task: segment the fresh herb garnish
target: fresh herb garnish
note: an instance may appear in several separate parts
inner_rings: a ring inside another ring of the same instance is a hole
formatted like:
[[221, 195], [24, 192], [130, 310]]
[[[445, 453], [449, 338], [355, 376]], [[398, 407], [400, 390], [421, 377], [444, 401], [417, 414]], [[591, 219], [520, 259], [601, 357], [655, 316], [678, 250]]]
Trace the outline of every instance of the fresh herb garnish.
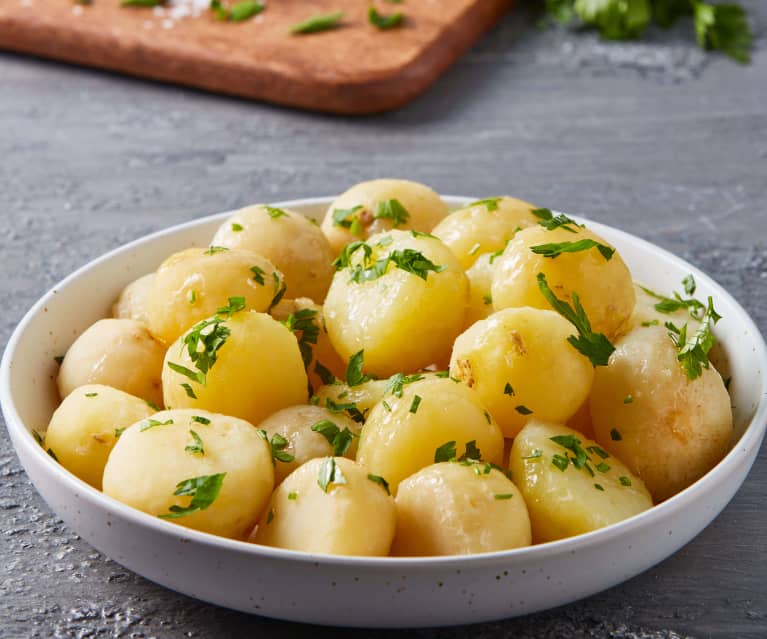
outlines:
[[623, 400], [624, 405], [625, 404], [629, 404], [633, 403], [634, 399], [632, 395], [630, 394], [626, 396], [625, 396]]
[[513, 498], [513, 493], [505, 493], [503, 494], [495, 494], [494, 497], [497, 500], [507, 500]]
[[422, 400], [421, 396], [420, 396], [416, 394], [413, 398], [409, 409], [409, 412], [413, 414], [417, 413], [417, 411], [419, 407]]
[[205, 255], [212, 255], [223, 252], [229, 251], [229, 248], [220, 246], [211, 246], [206, 250], [204, 252]]
[[[373, 261], [373, 248], [364, 242], [353, 242], [344, 247], [342, 253], [333, 263], [337, 270], [344, 268], [351, 268], [351, 282], [360, 283], [375, 280], [385, 275], [390, 264], [400, 269], [427, 280], [429, 271], [439, 273], [446, 269], [447, 265], [437, 265], [432, 262], [419, 251], [407, 248], [392, 251], [384, 257]], [[363, 252], [363, 257], [360, 264], [352, 264], [351, 257], [361, 248]]]
[[184, 480], [178, 483], [176, 487], [175, 496], [191, 496], [192, 498], [188, 506], [182, 507], [175, 505], [170, 506], [170, 513], [159, 515], [159, 517], [168, 519], [186, 516], [210, 507], [219, 495], [226, 472], [209, 475], [204, 475]]
[[290, 491], [287, 497], [289, 501], [290, 500], [296, 500], [298, 495], [297, 496], [297, 492], [293, 491]]
[[632, 484], [631, 479], [625, 476], [620, 476], [619, 479], [620, 483], [624, 486], [630, 487]]
[[120, 427], [122, 428], [117, 428], [114, 430], [114, 434], [115, 438], [119, 438], [123, 433], [126, 429], [128, 427]]
[[525, 406], [523, 405], [519, 405], [515, 407], [515, 411], [522, 415], [528, 415], [533, 413], [533, 411]]
[[615, 428], [611, 428], [610, 434], [611, 440], [616, 441], [620, 441], [622, 440], [622, 436], [620, 432]]
[[451, 440], [440, 446], [435, 450], [434, 463], [446, 462], [456, 459], [456, 440]]
[[[655, 310], [661, 313], [670, 314], [683, 309], [687, 309], [691, 317], [697, 320], [701, 320], [706, 308], [704, 304], [697, 299], [689, 297], [685, 299], [678, 292], [673, 292], [673, 298], [668, 297], [657, 293], [646, 287], [640, 285], [640, 289], [648, 295], [660, 301], [654, 305]], [[692, 275], [688, 275], [683, 281], [685, 292], [688, 296], [692, 295], [696, 288], [694, 280]], [[655, 320], [655, 324], [659, 323]]]
[[424, 375], [417, 373], [411, 375], [407, 375], [403, 373], [396, 373], [389, 378], [386, 386], [384, 389], [384, 394], [390, 393], [394, 396], [398, 397], [402, 397], [404, 386], [417, 381], [424, 379]]
[[492, 295], [490, 294], [484, 294], [482, 300], [483, 298], [483, 303], [486, 305], [491, 305], [493, 301], [492, 299]]
[[406, 208], [402, 205], [400, 201], [396, 199], [390, 199], [377, 202], [373, 217], [376, 219], [391, 219], [395, 228], [406, 223], [409, 219], [410, 215]]
[[288, 215], [287, 212], [281, 209], [266, 205], [262, 208], [264, 208], [270, 217], [270, 218], [275, 219]]
[[[440, 446], [435, 450], [434, 461], [436, 463], [451, 461], [465, 462], [469, 464], [482, 461], [482, 457], [480, 449], [476, 446], [476, 439], [466, 442], [463, 454], [457, 458], [456, 441], [452, 440]], [[489, 468], [495, 467], [492, 463]]]
[[320, 378], [323, 384], [327, 385], [332, 384], [336, 381], [336, 379], [332, 372], [319, 362], [319, 361], [315, 361], [314, 370]]
[[195, 443], [185, 446], [185, 450], [193, 454], [198, 454], [203, 455], [205, 454], [203, 442], [202, 440], [196, 431], [190, 429], [190, 433]]
[[318, 311], [310, 308], [306, 308], [290, 314], [286, 320], [282, 323], [296, 336], [304, 365], [306, 368], [310, 365], [313, 355], [312, 345], [316, 345], [320, 334], [320, 325], [316, 322]]
[[389, 483], [382, 477], [377, 475], [371, 474], [367, 474], [367, 478], [375, 483], [379, 484], [386, 492], [388, 496], [392, 493], [390, 493]]
[[554, 454], [552, 457], [552, 464], [557, 467], [560, 471], [564, 472], [567, 468], [569, 464], [569, 458], [565, 456], [558, 454]]
[[510, 396], [514, 396], [515, 394], [514, 390], [510, 383], [507, 382], [504, 387], [503, 393]]
[[293, 25], [290, 29], [291, 34], [310, 34], [337, 28], [342, 20], [344, 16], [343, 12], [340, 11], [327, 14], [320, 14], [312, 16], [303, 21]]
[[269, 525], [273, 521], [275, 514], [274, 509], [270, 509], [267, 515], [266, 524]]
[[543, 451], [539, 449], [534, 449], [532, 453], [527, 456], [521, 458], [524, 460], [531, 460], [541, 458], [543, 455]]
[[190, 304], [194, 304], [196, 302], [197, 298], [197, 293], [195, 289], [190, 289], [187, 294], [187, 299]]
[[709, 295], [707, 306], [699, 326], [688, 341], [687, 336], [687, 323], [679, 328], [669, 321], [665, 324], [669, 331], [668, 335], [678, 350], [677, 358], [689, 380], [694, 380], [702, 374], [703, 369], [708, 369], [710, 365], [708, 358], [708, 354], [715, 343], [716, 339], [712, 331], [713, 326], [722, 318], [714, 309], [713, 300]]
[[271, 311], [282, 299], [287, 289], [287, 285], [280, 277], [277, 272], [273, 272], [272, 274], [274, 289], [274, 296], [267, 310], [267, 313]]
[[368, 13], [369, 22], [380, 30], [389, 30], [400, 26], [404, 19], [404, 15], [402, 12], [398, 12], [388, 15], [380, 14], [375, 7], [370, 7]]
[[496, 251], [491, 254], [490, 255], [489, 260], [489, 264], [492, 265], [497, 258], [503, 255], [504, 252], [509, 243], [509, 240], [507, 240], [503, 248]]
[[328, 489], [331, 484], [347, 484], [347, 480], [343, 474], [341, 469], [336, 463], [334, 457], [326, 457], [323, 461], [320, 467], [318, 481], [318, 483], [323, 492], [327, 493]]
[[360, 217], [361, 213], [365, 208], [361, 205], [357, 205], [349, 209], [334, 209], [332, 213], [333, 226], [337, 226], [348, 229], [354, 235], [361, 236], [363, 231]]
[[364, 423], [366, 414], [359, 410], [356, 404], [352, 402], [342, 403], [338, 403], [329, 398], [325, 399], [325, 407], [330, 411], [334, 413], [346, 412], [355, 422]]
[[[186, 383], [182, 383], [181, 386], [184, 390], [187, 396], [193, 399], [198, 399], [193, 389], [190, 384]], [[172, 367], [169, 361], [169, 367], [174, 370], [175, 363]], [[179, 367], [186, 371], [190, 370], [183, 367]]]
[[277, 462], [289, 463], [295, 460], [294, 456], [284, 451], [288, 447], [290, 442], [280, 434], [276, 432], [269, 440], [267, 432], [263, 429], [258, 429], [258, 433], [269, 445], [272, 458], [273, 464]]
[[161, 6], [165, 4], [166, 0], [121, 0], [120, 6], [124, 7], [128, 6], [139, 7], [150, 7]]
[[650, 320], [648, 320], [641, 322], [642, 327], [647, 327], [659, 325], [659, 323], [660, 323], [658, 319], [654, 319]]
[[140, 432], [142, 432], [158, 426], [170, 425], [174, 423], [173, 419], [169, 419], [165, 421], [162, 421], [150, 418], [142, 422], [140, 428]]
[[488, 212], [492, 212], [498, 210], [499, 207], [498, 202], [504, 198], [501, 197], [491, 197], [472, 202], [473, 203], [467, 204], [467, 208], [477, 206], [484, 206]]
[[265, 285], [265, 271], [257, 265], [255, 265], [250, 268], [250, 270], [253, 274], [253, 280], [257, 282], [260, 285]]
[[218, 20], [226, 21], [239, 22], [246, 20], [260, 13], [264, 10], [265, 6], [263, 2], [251, 0], [243, 0], [234, 4], [230, 7], [225, 6], [221, 0], [211, 0], [210, 4], [210, 8], [215, 14]]
[[595, 483], [594, 486], [594, 488], [600, 491], [604, 491], [605, 490], [603, 486], [597, 483]]
[[59, 365], [61, 365], [62, 364], [64, 360], [64, 356], [60, 355], [54, 357], [54, 361]]
[[199, 423], [203, 425], [209, 425], [211, 422], [211, 420], [205, 417], [196, 415], [191, 416], [191, 421]]
[[550, 243], [533, 246], [529, 247], [533, 253], [541, 255], [547, 258], [555, 258], [559, 256], [563, 253], [571, 253], [585, 251], [595, 247], [608, 262], [612, 258], [615, 249], [591, 239], [587, 238], [572, 242]]
[[89, 392], [91, 393], [86, 393], [83, 395], [87, 398], [90, 398], [97, 397], [99, 393], [95, 392]]
[[551, 210], [546, 208], [538, 208], [530, 212], [539, 219], [538, 224], [550, 231], [560, 228], [571, 233], [577, 233], [576, 228], [583, 227], [574, 220], [563, 214], [554, 216]]
[[570, 336], [566, 339], [573, 347], [588, 358], [594, 366], [606, 366], [610, 356], [615, 348], [604, 334], [592, 332], [590, 323], [580, 302], [578, 294], [574, 292], [572, 294], [573, 308], [566, 302], [558, 299], [549, 287], [544, 273], [538, 273], [537, 278], [539, 289], [553, 309], [574, 325], [578, 332], [578, 336]]
[[234, 232], [242, 232], [244, 227], [241, 224], [237, 223], [232, 223], [231, 226], [231, 230]]
[[351, 387], [357, 386], [374, 378], [363, 373], [364, 359], [364, 349], [352, 355], [346, 369], [346, 383]]
[[336, 424], [329, 420], [322, 420], [312, 425], [311, 430], [322, 435], [333, 448], [333, 456], [342, 456], [346, 454], [353, 440], [357, 435], [347, 428], [341, 430]]

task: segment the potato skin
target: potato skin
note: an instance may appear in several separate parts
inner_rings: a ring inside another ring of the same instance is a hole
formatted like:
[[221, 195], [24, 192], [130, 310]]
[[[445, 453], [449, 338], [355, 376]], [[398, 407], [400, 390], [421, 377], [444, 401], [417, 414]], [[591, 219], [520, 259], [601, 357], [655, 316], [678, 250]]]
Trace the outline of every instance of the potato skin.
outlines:
[[[241, 249], [225, 249], [215, 247], [210, 249], [190, 248], [170, 256], [157, 270], [147, 307], [149, 327], [154, 336], [165, 343], [170, 344], [197, 322], [213, 315], [218, 309], [227, 305], [229, 297], [244, 297], [247, 308], [259, 311], [267, 311], [283, 286], [284, 277], [269, 260], [255, 253]], [[254, 273], [253, 268], [261, 270]]]
[[154, 283], [155, 273], [150, 273], [139, 278], [128, 284], [122, 291], [112, 308], [112, 317], [119, 319], [130, 319], [138, 321], [148, 325], [148, 317], [146, 309], [148, 298], [151, 293]]
[[65, 398], [54, 413], [46, 431], [43, 448], [52, 450], [58, 462], [70, 472], [97, 489], [101, 490], [103, 472], [110, 452], [117, 440], [119, 431], [153, 414], [155, 410], [144, 400], [108, 386], [93, 384], [78, 387]]
[[509, 308], [497, 312], [486, 319], [477, 322], [456, 339], [450, 364], [450, 374], [474, 390], [502, 429], [505, 437], [513, 437], [531, 418], [564, 421], [573, 416], [587, 397], [593, 380], [593, 367], [587, 358], [574, 349], [567, 339], [575, 331], [570, 323], [553, 311], [531, 308]]
[[[444, 267], [440, 272], [427, 271], [425, 280], [415, 274], [390, 264], [384, 274], [370, 281], [355, 282], [351, 280], [352, 267], [344, 268], [336, 272], [324, 306], [326, 326], [334, 348], [346, 360], [359, 351], [365, 349], [365, 371], [383, 377], [402, 371], [412, 372], [435, 363], [443, 367], [447, 362], [452, 343], [463, 325], [468, 296], [468, 281], [455, 256], [437, 239], [425, 236], [416, 236], [404, 231], [392, 231], [371, 238], [368, 244], [373, 250], [372, 260], [383, 259], [394, 251], [414, 250], [419, 252], [437, 266]], [[363, 259], [363, 250], [357, 250], [352, 257], [352, 266]]]
[[[192, 499], [187, 496], [174, 496], [178, 484], [188, 479], [226, 472], [219, 494], [209, 507], [188, 515], [167, 520], [183, 526], [221, 536], [242, 539], [255, 523], [268, 500], [274, 485], [272, 459], [268, 444], [257, 430], [244, 420], [199, 410], [177, 409], [159, 412], [151, 417], [158, 422], [173, 421], [141, 430], [147, 422], [137, 422], [124, 431], [111, 453], [104, 471], [103, 486], [105, 494], [151, 515], [160, 516], [169, 513], [172, 505], [187, 507]], [[185, 448], [194, 443], [191, 430], [196, 432], [203, 443], [203, 454], [191, 452]], [[210, 421], [206, 424], [193, 420], [194, 416]]]
[[[168, 350], [162, 372], [165, 405], [175, 408], [198, 408], [238, 417], [255, 425], [279, 409], [307, 402], [307, 379], [296, 339], [288, 329], [268, 315], [249, 310], [243, 310], [220, 322], [220, 327], [231, 332], [218, 351], [216, 361], [207, 373], [204, 385], [171, 368], [169, 364], [181, 365], [194, 372], [197, 368], [190, 357], [182, 335]], [[196, 397], [191, 397], [182, 384], [188, 384]]]
[[[339, 196], [330, 206], [322, 222], [321, 227], [336, 255], [350, 242], [367, 238], [395, 227], [390, 219], [374, 217], [378, 203], [393, 199], [397, 199], [409, 213], [409, 219], [395, 228], [411, 229], [428, 233], [448, 212], [448, 207], [433, 190], [422, 184], [406, 180], [392, 179], [377, 179], [356, 184]], [[357, 215], [360, 222], [360, 233], [356, 235], [333, 220], [333, 212], [337, 209], [349, 210], [357, 206], [362, 207]]]
[[538, 222], [538, 218], [530, 212], [538, 207], [527, 202], [508, 196], [490, 198], [472, 203], [451, 213], [435, 226], [432, 233], [443, 241], [459, 259], [464, 269], [468, 269], [473, 265], [480, 254], [494, 252], [503, 249], [508, 241], [512, 239], [518, 230], [532, 226]]
[[[480, 401], [479, 396], [464, 385], [447, 378], [432, 378], [414, 382], [403, 387], [401, 398], [388, 394], [371, 411], [361, 433], [356, 461], [368, 467], [372, 473], [383, 477], [389, 482], [393, 495], [401, 481], [421, 469], [434, 463], [435, 449], [450, 441], [456, 441], [457, 456], [462, 455], [467, 442], [474, 441], [481, 452], [483, 461], [500, 465], [503, 461], [504, 440], [500, 430]], [[420, 401], [414, 411], [414, 401]]]
[[712, 366], [694, 380], [689, 380], [676, 358], [677, 352], [664, 327], [636, 328], [619, 340], [607, 366], [597, 369], [590, 404], [596, 440], [606, 449], [623, 460], [631, 470], [643, 479], [656, 502], [663, 501], [687, 487], [714, 467], [726, 454], [732, 434], [732, 415], [729, 396], [720, 375]]
[[[306, 552], [353, 556], [387, 556], [394, 536], [396, 518], [394, 501], [381, 486], [368, 478], [369, 470], [344, 457], [313, 459], [296, 469], [277, 487], [259, 523], [255, 538], [256, 543]], [[332, 460], [340, 469], [347, 483], [331, 483], [325, 493], [318, 481], [322, 466]]]
[[544, 273], [549, 286], [556, 296], [572, 305], [572, 294], [577, 293], [594, 331], [603, 333], [612, 338], [625, 331], [635, 303], [635, 295], [630, 273], [617, 250], [608, 261], [594, 248], [573, 253], [564, 253], [552, 259], [533, 253], [531, 247], [551, 243], [572, 242], [588, 239], [610, 246], [604, 239], [586, 228], [578, 228], [577, 233], [572, 233], [560, 228], [550, 231], [541, 226], [534, 226], [518, 232], [508, 245], [503, 255], [496, 260], [491, 292], [495, 309], [527, 306], [544, 309], [552, 308], [538, 288], [537, 273]]
[[220, 226], [210, 244], [234, 249], [246, 249], [267, 258], [284, 276], [288, 294], [293, 298], [307, 297], [321, 304], [329, 288], [333, 273], [332, 263], [335, 253], [318, 225], [299, 213], [258, 204], [242, 208]]
[[354, 436], [348, 449], [344, 456], [351, 459], [355, 457], [360, 426], [344, 414], [334, 413], [323, 407], [310, 405], [298, 405], [282, 409], [271, 415], [259, 424], [258, 428], [265, 430], [269, 439], [278, 434], [289, 442], [283, 451], [294, 457], [293, 461], [287, 463], [276, 459], [275, 472], [275, 484], [281, 483], [285, 477], [301, 465], [314, 458], [333, 456], [333, 447], [323, 435], [312, 430], [312, 426], [324, 420], [332, 422], [341, 431], [348, 429]]
[[[636, 477], [616, 456], [603, 457], [593, 451], [597, 444], [580, 433], [565, 426], [534, 420], [527, 424], [514, 440], [510, 457], [510, 467], [514, 481], [524, 496], [531, 522], [534, 543], [541, 543], [589, 532], [620, 521], [652, 507], [651, 497], [640, 478]], [[588, 456], [593, 475], [584, 467], [576, 468], [571, 459], [563, 471], [553, 463], [554, 456], [575, 457], [568, 449], [550, 439], [556, 436], [576, 437]], [[601, 470], [596, 467], [602, 462], [610, 468]]]
[[465, 465], [454, 462], [442, 462], [422, 469], [400, 483], [395, 501], [397, 512], [397, 529], [391, 554], [403, 556], [455, 555], [497, 551], [531, 545], [531, 528], [526, 506], [521, 494], [514, 484], [501, 472], [495, 469], [485, 473], [485, 464]]
[[76, 388], [88, 384], [103, 384], [152, 402], [157, 405], [162, 405], [161, 373], [165, 347], [154, 339], [144, 324], [132, 319], [103, 319], [96, 322], [83, 332], [69, 348], [60, 367], [57, 382], [59, 393], [63, 399]]

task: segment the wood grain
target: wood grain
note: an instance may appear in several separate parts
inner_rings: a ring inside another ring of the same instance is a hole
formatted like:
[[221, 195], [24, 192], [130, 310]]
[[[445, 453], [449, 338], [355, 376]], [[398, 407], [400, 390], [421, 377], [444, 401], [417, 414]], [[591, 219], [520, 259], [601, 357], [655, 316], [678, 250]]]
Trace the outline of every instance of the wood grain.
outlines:
[[[96, 0], [89, 6], [74, 5], [73, 0], [0, 0], [0, 47], [42, 56], [284, 105], [344, 114], [365, 114], [398, 108], [424, 91], [512, 5], [514, 0], [447, 0], [382, 6], [381, 13], [406, 12], [404, 27], [381, 32], [367, 21], [367, 4], [357, 0], [320, 0], [316, 2], [271, 2], [261, 15], [241, 23], [218, 22], [210, 11], [176, 20], [147, 8], [120, 7], [117, 0]], [[312, 15], [341, 11], [345, 13], [341, 28], [309, 35], [290, 35], [290, 26]]]

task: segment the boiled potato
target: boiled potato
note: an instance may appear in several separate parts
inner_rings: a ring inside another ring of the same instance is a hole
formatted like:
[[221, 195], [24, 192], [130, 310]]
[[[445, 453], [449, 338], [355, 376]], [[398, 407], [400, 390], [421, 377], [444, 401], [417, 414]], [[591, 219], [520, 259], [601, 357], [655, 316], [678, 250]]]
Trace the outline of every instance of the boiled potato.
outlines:
[[[275, 483], [278, 484], [296, 468], [314, 458], [332, 455], [345, 456], [354, 460], [356, 452], [360, 426], [346, 415], [330, 411], [326, 408], [312, 405], [299, 405], [282, 409], [273, 414], [259, 424], [258, 428], [263, 429], [271, 441], [276, 434], [280, 442], [284, 441], [284, 447], [281, 451], [291, 457], [293, 461], [281, 461], [278, 457], [275, 468]], [[313, 426], [322, 425], [321, 431], [312, 430]]]
[[466, 272], [469, 283], [469, 301], [464, 323], [466, 328], [478, 321], [486, 318], [494, 312], [492, 301], [491, 289], [493, 276], [493, 254], [487, 253], [480, 256]]
[[174, 408], [200, 408], [238, 417], [256, 424], [280, 409], [305, 402], [307, 398], [307, 378], [296, 339], [288, 329], [268, 315], [250, 310], [241, 310], [229, 315], [217, 315], [194, 326], [168, 349], [162, 374], [165, 405]]
[[502, 250], [508, 241], [513, 238], [517, 231], [536, 224], [539, 219], [530, 212], [538, 207], [512, 197], [504, 196], [489, 198], [472, 203], [451, 213], [435, 226], [432, 233], [443, 241], [459, 259], [464, 269], [470, 268], [480, 254]]
[[232, 249], [248, 249], [266, 258], [284, 275], [287, 291], [292, 298], [307, 297], [320, 303], [324, 300], [333, 275], [332, 262], [336, 254], [317, 224], [299, 213], [263, 205], [252, 205], [238, 211], [219, 227], [211, 242], [213, 246], [220, 246]]
[[530, 517], [534, 543], [542, 543], [592, 531], [628, 518], [651, 507], [652, 500], [641, 479], [637, 477], [617, 458], [611, 455], [580, 433], [565, 426], [534, 420], [527, 424], [514, 440], [510, 460], [511, 475], [524, 497]]
[[368, 467], [371, 472], [387, 479], [394, 494], [400, 482], [419, 470], [434, 463], [436, 450], [451, 441], [455, 444], [456, 456], [463, 455], [469, 443], [474, 441], [479, 450], [483, 461], [502, 464], [504, 442], [501, 431], [482, 404], [478, 395], [464, 385], [447, 378], [429, 378], [406, 384], [398, 391], [400, 396], [390, 392], [372, 409], [362, 430], [356, 460]]
[[154, 273], [150, 273], [139, 278], [128, 284], [122, 291], [112, 308], [112, 317], [119, 319], [132, 319], [148, 325], [148, 316], [146, 310], [148, 298], [152, 290], [154, 282]]
[[397, 526], [391, 554], [405, 556], [454, 555], [497, 551], [526, 546], [531, 544], [531, 526], [524, 500], [515, 485], [501, 471], [482, 464], [465, 465], [454, 462], [442, 462], [422, 469], [400, 483], [396, 498]]
[[347, 257], [347, 265], [336, 272], [324, 305], [325, 321], [332, 344], [338, 353], [347, 360], [364, 348], [365, 371], [381, 377], [404, 371], [411, 372], [433, 364], [443, 366], [447, 363], [452, 343], [462, 328], [468, 297], [468, 281], [455, 256], [436, 238], [404, 231], [391, 231], [372, 238]]
[[689, 380], [677, 359], [677, 350], [663, 327], [637, 328], [618, 341], [607, 367], [600, 367], [596, 372], [590, 404], [596, 440], [609, 451], [623, 460], [631, 470], [642, 478], [656, 502], [664, 500], [690, 485], [716, 465], [727, 452], [732, 433], [732, 415], [729, 396], [719, 373], [711, 366], [694, 380]]
[[387, 556], [394, 536], [396, 518], [394, 501], [384, 486], [370, 477], [369, 470], [344, 457], [326, 457], [311, 460], [294, 471], [278, 486], [264, 515], [260, 520], [255, 537], [255, 543], [308, 552], [355, 556]]
[[569, 253], [562, 253], [555, 258], [533, 253], [533, 248], [551, 244], [591, 240], [609, 248], [609, 244], [595, 233], [585, 228], [570, 226], [576, 232], [570, 232], [561, 227], [551, 230], [538, 225], [518, 232], [508, 245], [502, 256], [496, 260], [491, 291], [494, 308], [498, 309], [527, 306], [550, 310], [550, 305], [539, 289], [537, 275], [542, 272], [555, 296], [573, 306], [573, 294], [577, 293], [593, 330], [613, 338], [625, 330], [634, 307], [635, 295], [630, 273], [617, 251], [608, 259], [596, 248]]
[[60, 367], [57, 382], [60, 395], [63, 399], [76, 388], [88, 384], [103, 384], [126, 392], [159, 405], [162, 403], [161, 373], [165, 347], [154, 339], [144, 324], [132, 319], [103, 319], [96, 322], [83, 332], [69, 348]]
[[230, 538], [243, 538], [256, 522], [268, 500], [274, 485], [272, 457], [268, 444], [260, 432], [247, 422], [236, 418], [199, 410], [180, 409], [163, 411], [134, 424], [122, 433], [111, 453], [104, 470], [103, 487], [105, 494], [144, 512], [190, 528]]
[[253, 252], [241, 249], [226, 249], [214, 246], [208, 249], [191, 248], [172, 255], [158, 269], [148, 301], [147, 308], [149, 327], [153, 335], [167, 344], [171, 343], [194, 324], [214, 314], [218, 308], [226, 307], [229, 297], [244, 297], [246, 307], [258, 311], [267, 311], [284, 291], [284, 278], [269, 260]]
[[153, 414], [155, 410], [144, 400], [113, 388], [97, 384], [92, 384], [79, 387], [68, 395], [54, 412], [45, 435], [43, 447], [52, 452], [59, 463], [79, 478], [96, 488], [101, 489], [103, 472], [109, 455], [122, 429]]
[[477, 322], [457, 338], [450, 363], [450, 374], [474, 390], [500, 426], [506, 437], [513, 437], [531, 418], [564, 422], [573, 415], [588, 396], [593, 378], [593, 368], [588, 359], [576, 350], [566, 339], [575, 331], [569, 322], [553, 311], [531, 308], [509, 308], [495, 313], [488, 318]]
[[322, 307], [308, 298], [283, 300], [274, 307], [270, 313], [275, 319], [286, 324], [298, 338], [311, 389], [317, 389], [325, 383], [328, 373], [337, 378], [343, 377], [345, 372], [346, 364], [332, 346], [325, 324]]
[[428, 233], [448, 212], [448, 207], [433, 190], [426, 186], [412, 181], [393, 179], [378, 179], [357, 184], [338, 197], [330, 206], [323, 220], [321, 227], [336, 254], [348, 243], [356, 240], [369, 238], [373, 235], [393, 228], [410, 229]]

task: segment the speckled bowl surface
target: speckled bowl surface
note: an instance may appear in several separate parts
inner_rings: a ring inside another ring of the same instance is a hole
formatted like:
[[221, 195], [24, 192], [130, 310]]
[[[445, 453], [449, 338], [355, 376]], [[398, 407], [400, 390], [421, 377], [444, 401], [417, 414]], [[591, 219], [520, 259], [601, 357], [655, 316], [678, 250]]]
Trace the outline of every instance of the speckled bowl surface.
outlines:
[[[636, 280], [661, 291], [673, 291], [686, 274], [694, 273], [700, 296], [712, 295], [723, 318], [715, 328], [720, 343], [711, 357], [725, 377], [730, 375], [736, 437], [729, 453], [708, 475], [669, 500], [637, 516], [589, 534], [528, 548], [470, 556], [423, 558], [349, 558], [308, 554], [258, 546], [193, 531], [131, 509], [91, 488], [53, 461], [34, 440], [31, 429], [44, 430], [58, 401], [55, 385], [55, 356], [63, 354], [78, 334], [99, 318], [106, 317], [119, 291], [132, 280], [155, 269], [167, 255], [192, 245], [206, 246], [226, 212], [161, 231], [122, 247], [86, 265], [48, 292], [24, 317], [10, 339], [0, 367], [0, 400], [11, 438], [22, 463], [40, 494], [74, 531], [109, 557], [151, 580], [188, 595], [234, 609], [282, 619], [332, 625], [379, 627], [435, 626], [479, 622], [520, 615], [571, 602], [617, 584], [651, 567], [687, 543], [717, 516], [739, 488], [757, 455], [767, 424], [767, 349], [753, 321], [732, 297], [706, 275], [670, 253], [620, 231], [590, 221], [590, 226], [618, 248]], [[332, 198], [318, 198], [276, 204], [320, 219]], [[452, 207], [467, 202], [467, 197], [445, 198]]]

